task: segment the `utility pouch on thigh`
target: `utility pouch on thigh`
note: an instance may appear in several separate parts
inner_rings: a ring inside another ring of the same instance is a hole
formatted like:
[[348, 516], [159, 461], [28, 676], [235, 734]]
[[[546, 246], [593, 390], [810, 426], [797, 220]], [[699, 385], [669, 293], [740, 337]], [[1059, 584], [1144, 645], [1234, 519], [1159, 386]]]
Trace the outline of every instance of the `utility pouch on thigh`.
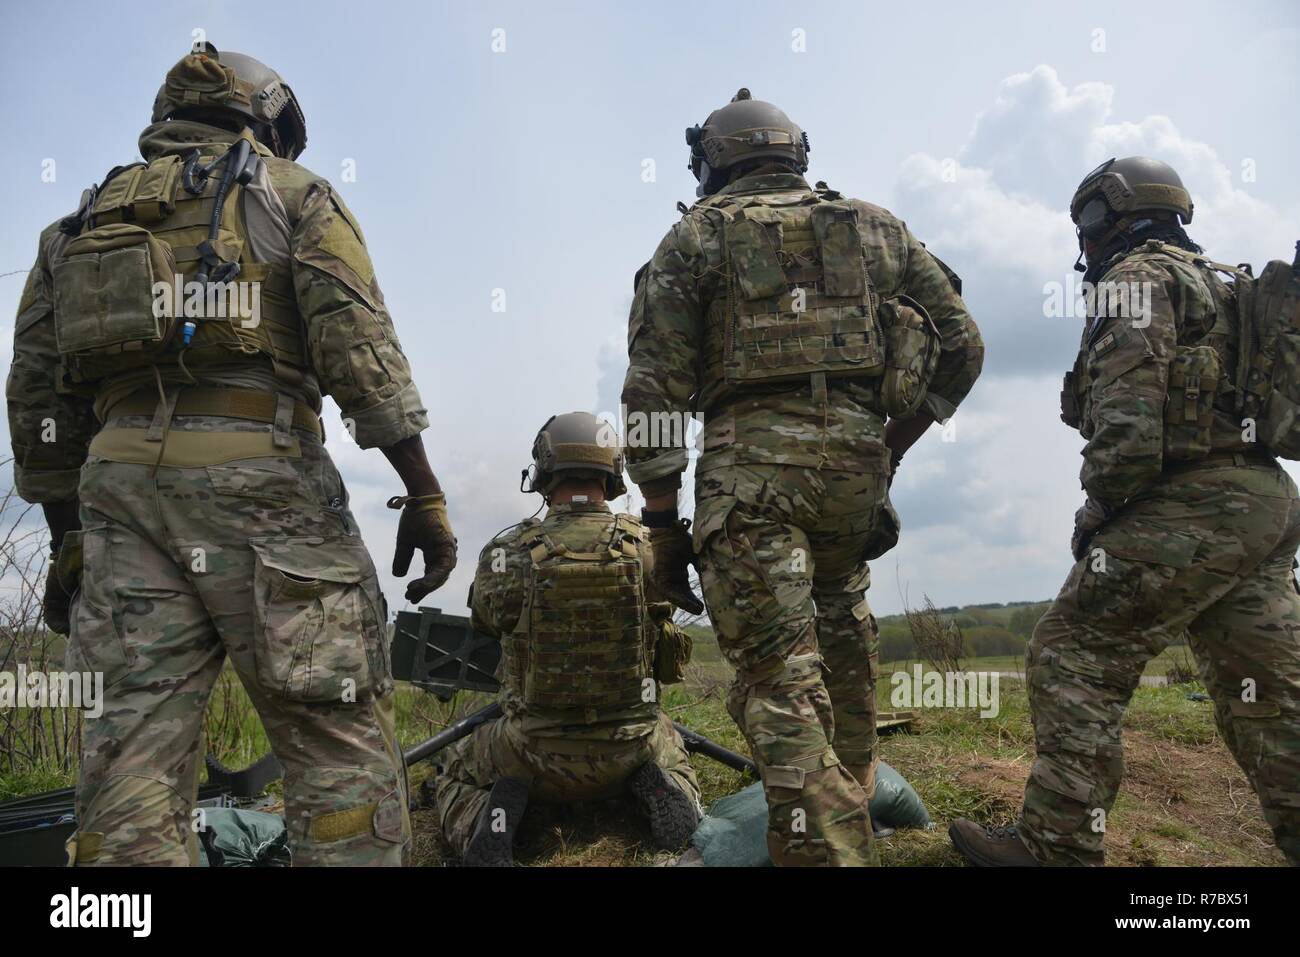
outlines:
[[269, 691], [294, 701], [347, 703], [386, 693], [393, 687], [384, 638], [383, 604], [374, 567], [361, 539], [330, 539], [314, 538], [265, 538], [249, 540], [255, 553], [254, 604], [259, 634], [254, 642], [258, 680]]
[[1164, 457], [1166, 461], [1192, 461], [1205, 457], [1211, 450], [1211, 431], [1213, 420], [1213, 406], [1221, 378], [1221, 368], [1218, 352], [1207, 344], [1193, 347], [1179, 346], [1170, 367], [1164, 414]]

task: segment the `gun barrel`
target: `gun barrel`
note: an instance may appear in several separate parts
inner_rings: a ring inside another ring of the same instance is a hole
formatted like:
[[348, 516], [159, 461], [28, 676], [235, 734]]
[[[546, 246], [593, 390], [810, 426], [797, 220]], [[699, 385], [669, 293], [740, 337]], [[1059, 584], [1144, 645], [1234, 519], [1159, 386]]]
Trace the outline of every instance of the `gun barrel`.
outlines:
[[404, 754], [405, 762], [408, 766], [426, 759], [449, 745], [473, 732], [478, 726], [502, 716], [502, 709], [499, 702], [494, 702], [453, 724], [429, 739], [415, 746]]
[[674, 722], [673, 726], [681, 736], [688, 752], [701, 753], [737, 771], [748, 771], [757, 776], [759, 772], [754, 761], [713, 742], [679, 723]]

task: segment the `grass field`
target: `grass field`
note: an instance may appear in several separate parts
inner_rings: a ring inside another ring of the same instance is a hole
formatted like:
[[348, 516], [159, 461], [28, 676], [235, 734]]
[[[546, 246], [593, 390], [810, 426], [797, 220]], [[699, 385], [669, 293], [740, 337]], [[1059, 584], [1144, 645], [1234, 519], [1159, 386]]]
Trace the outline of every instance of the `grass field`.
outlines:
[[[1108, 822], [1108, 861], [1113, 864], [1188, 865], [1281, 865], [1249, 785], [1216, 735], [1209, 704], [1188, 699], [1196, 684], [1138, 689], [1128, 716], [1125, 737], [1128, 773], [1120, 799]], [[914, 785], [937, 825], [929, 831], [901, 831], [881, 843], [882, 863], [900, 866], [944, 866], [961, 864], [946, 838], [946, 823], [958, 815], [989, 823], [1004, 823], [1015, 817], [1033, 753], [1026, 694], [1019, 682], [1002, 682], [1000, 714], [984, 720], [973, 710], [923, 710], [909, 728], [882, 737], [881, 756]], [[624, 800], [559, 808], [532, 807], [520, 833], [516, 859], [528, 865], [657, 865], [672, 861], [651, 847], [647, 829]], [[709, 633], [700, 631], [687, 682], [666, 690], [665, 705], [675, 720], [736, 751], [748, 751], [723, 704], [731, 675]], [[268, 750], [265, 735], [233, 673], [226, 670], [214, 695], [205, 720], [205, 746], [230, 767], [243, 767]], [[397, 698], [399, 740], [408, 748], [483, 704], [486, 697], [462, 694], [451, 705], [403, 684]], [[0, 799], [68, 785], [76, 778], [72, 763], [48, 761], [17, 768], [11, 754], [0, 768]], [[414, 813], [415, 863], [432, 867], [446, 862], [434, 811], [422, 808]], [[693, 758], [707, 804], [748, 784], [747, 777], [697, 755]], [[1011, 655], [962, 660], [972, 670], [1021, 671], [1024, 658]], [[885, 664], [878, 693], [882, 708], [889, 709], [889, 674], [912, 664], [904, 660]], [[427, 761], [410, 769], [414, 794], [432, 769]], [[1181, 653], [1177, 648], [1152, 664], [1149, 673], [1163, 673]]]

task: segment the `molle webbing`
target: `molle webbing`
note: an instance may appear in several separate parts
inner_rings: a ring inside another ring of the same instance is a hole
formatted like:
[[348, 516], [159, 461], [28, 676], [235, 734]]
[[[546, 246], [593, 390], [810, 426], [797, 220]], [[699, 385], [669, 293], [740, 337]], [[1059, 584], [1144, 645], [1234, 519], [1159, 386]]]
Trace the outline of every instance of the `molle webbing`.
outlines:
[[[310, 366], [304, 339], [304, 324], [297, 307], [293, 278], [288, 264], [255, 262], [249, 258], [242, 208], [245, 187], [235, 185], [227, 193], [213, 250], [222, 262], [238, 262], [241, 269], [228, 288], [217, 282], [209, 288], [219, 311], [214, 318], [204, 314], [185, 359], [191, 368], [209, 361], [229, 361], [231, 354], [266, 354], [281, 369], [305, 370]], [[170, 155], [121, 171], [104, 184], [91, 208], [87, 225], [93, 228], [119, 223], [135, 224], [168, 246], [176, 266], [179, 300], [173, 305], [178, 318], [192, 314], [184, 310], [192, 292], [203, 300], [207, 310], [212, 307], [203, 291], [187, 290], [183, 285], [197, 274], [202, 260], [201, 245], [208, 240], [221, 166], [203, 182], [202, 192], [194, 196], [183, 187], [185, 161], [180, 155]], [[111, 374], [118, 359], [98, 357], [87, 360], [87, 369], [95, 379]], [[150, 351], [137, 349], [120, 360], [124, 366], [138, 366]], [[237, 307], [248, 307], [256, 293], [256, 319], [232, 311]], [[198, 166], [208, 166], [222, 154], [217, 152], [199, 156]], [[164, 359], [170, 352], [165, 343], [155, 355]]]
[[117, 222], [153, 223], [170, 216], [176, 209], [174, 200], [180, 181], [182, 162], [180, 156], [167, 156], [147, 165], [132, 166], [121, 171], [104, 185], [98, 194], [91, 217], [91, 226]]
[[847, 202], [826, 200], [810, 192], [721, 199], [714, 206], [723, 213], [723, 250], [726, 278], [720, 296], [708, 305], [703, 361], [706, 382], [725, 382], [731, 388], [824, 378], [880, 377], [884, 369], [884, 348], [877, 313], [878, 299], [870, 285], [856, 208]]
[[638, 543], [639, 527], [618, 515], [611, 536], [607, 532], [591, 551], [578, 551], [545, 535], [524, 543], [532, 558], [527, 597], [518, 629], [506, 644], [507, 669], [528, 708], [565, 717], [572, 723], [595, 723], [605, 714], [642, 710], [651, 717], [658, 707], [654, 700], [645, 702], [645, 682], [651, 675], [650, 625], [645, 602]]
[[[221, 416], [274, 424], [280, 397], [272, 393], [233, 389], [187, 388], [181, 391], [177, 399], [173, 416]], [[105, 421], [112, 417], [131, 415], [154, 415], [159, 401], [157, 394], [137, 392], [113, 404], [105, 413]], [[322, 435], [320, 419], [316, 412], [300, 401], [294, 401], [292, 427], [309, 431], [319, 439]]]

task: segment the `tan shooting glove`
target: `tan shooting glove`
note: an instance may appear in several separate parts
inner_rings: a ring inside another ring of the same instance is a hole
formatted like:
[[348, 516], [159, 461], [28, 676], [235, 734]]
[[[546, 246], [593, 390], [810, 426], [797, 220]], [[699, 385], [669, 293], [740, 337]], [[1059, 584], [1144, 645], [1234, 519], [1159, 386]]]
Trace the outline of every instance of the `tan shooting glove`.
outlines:
[[405, 593], [406, 600], [414, 604], [444, 584], [456, 565], [457, 553], [457, 541], [450, 525], [446, 507], [445, 495], [439, 493], [425, 496], [395, 496], [388, 501], [388, 508], [403, 510], [398, 527], [392, 571], [395, 576], [406, 576], [416, 548], [422, 552], [424, 561], [424, 575], [408, 582]]
[[[705, 607], [690, 589], [688, 569], [696, 560], [689, 528], [691, 522], [687, 519], [674, 520], [661, 528], [647, 523], [649, 542], [654, 557], [649, 584], [658, 597], [696, 615], [703, 613]], [[648, 515], [643, 511], [643, 521]]]

